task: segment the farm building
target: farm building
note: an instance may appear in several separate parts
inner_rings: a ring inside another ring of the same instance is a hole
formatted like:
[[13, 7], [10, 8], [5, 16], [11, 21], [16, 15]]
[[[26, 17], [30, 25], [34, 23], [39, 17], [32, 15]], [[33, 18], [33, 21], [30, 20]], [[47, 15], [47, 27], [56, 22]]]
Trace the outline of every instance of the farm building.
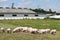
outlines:
[[24, 18], [29, 19], [38, 19], [36, 18], [41, 19], [43, 19], [47, 17], [47, 15], [42, 13], [37, 13], [28, 9], [14, 9], [10, 8], [12, 9], [7, 8], [9, 9], [4, 8], [0, 8], [0, 19], [26, 19]]
[[53, 15], [48, 17], [51, 18], [60, 18], [60, 11], [58, 11]]

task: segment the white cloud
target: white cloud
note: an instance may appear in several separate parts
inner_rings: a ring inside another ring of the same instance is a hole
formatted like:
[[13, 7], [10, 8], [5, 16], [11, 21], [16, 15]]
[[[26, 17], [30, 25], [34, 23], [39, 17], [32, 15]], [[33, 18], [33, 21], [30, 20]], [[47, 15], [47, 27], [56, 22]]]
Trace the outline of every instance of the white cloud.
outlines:
[[0, 0], [0, 2], [6, 1], [8, 0]]

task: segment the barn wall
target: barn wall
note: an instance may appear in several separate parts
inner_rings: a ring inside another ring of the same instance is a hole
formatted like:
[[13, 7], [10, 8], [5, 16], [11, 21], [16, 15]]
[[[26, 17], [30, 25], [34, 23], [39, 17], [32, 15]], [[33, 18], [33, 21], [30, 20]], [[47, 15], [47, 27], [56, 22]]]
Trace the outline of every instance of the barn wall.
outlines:
[[12, 17], [12, 14], [4, 14], [4, 17]]
[[54, 16], [49, 16], [49, 18], [60, 18], [60, 15], [52, 15]]
[[15, 14], [18, 16], [14, 17], [12, 15], [14, 14], [4, 14], [4, 17], [0, 17], [0, 19], [26, 19], [24, 18], [29, 19], [38, 19], [36, 18], [43, 19], [47, 17], [47, 15], [45, 14], [37, 14], [40, 16], [35, 16], [35, 14], [26, 14], [27, 15], [29, 16], [24, 16], [25, 14]]

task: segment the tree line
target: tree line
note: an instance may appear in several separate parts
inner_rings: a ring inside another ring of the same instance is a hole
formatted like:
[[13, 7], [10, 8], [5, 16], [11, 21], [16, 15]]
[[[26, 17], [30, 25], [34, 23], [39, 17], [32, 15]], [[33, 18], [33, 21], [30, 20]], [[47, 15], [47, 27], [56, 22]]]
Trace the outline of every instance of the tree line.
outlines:
[[40, 8], [32, 9], [31, 8], [29, 9], [38, 13], [56, 13], [56, 11], [52, 11], [52, 9], [49, 9], [49, 11], [47, 11], [43, 9]]

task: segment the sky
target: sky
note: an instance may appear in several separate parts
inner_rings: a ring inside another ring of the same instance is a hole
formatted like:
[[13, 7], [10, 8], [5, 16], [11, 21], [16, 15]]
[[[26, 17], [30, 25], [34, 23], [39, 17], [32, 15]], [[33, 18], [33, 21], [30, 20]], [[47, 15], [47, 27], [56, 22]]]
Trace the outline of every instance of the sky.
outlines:
[[56, 11], [59, 10], [60, 10], [60, 0], [0, 0], [0, 7], [11, 7], [11, 6], [13, 2], [15, 7], [28, 8], [35, 8], [33, 9], [37, 8], [41, 8], [47, 10], [51, 9], [55, 11], [56, 9]]

